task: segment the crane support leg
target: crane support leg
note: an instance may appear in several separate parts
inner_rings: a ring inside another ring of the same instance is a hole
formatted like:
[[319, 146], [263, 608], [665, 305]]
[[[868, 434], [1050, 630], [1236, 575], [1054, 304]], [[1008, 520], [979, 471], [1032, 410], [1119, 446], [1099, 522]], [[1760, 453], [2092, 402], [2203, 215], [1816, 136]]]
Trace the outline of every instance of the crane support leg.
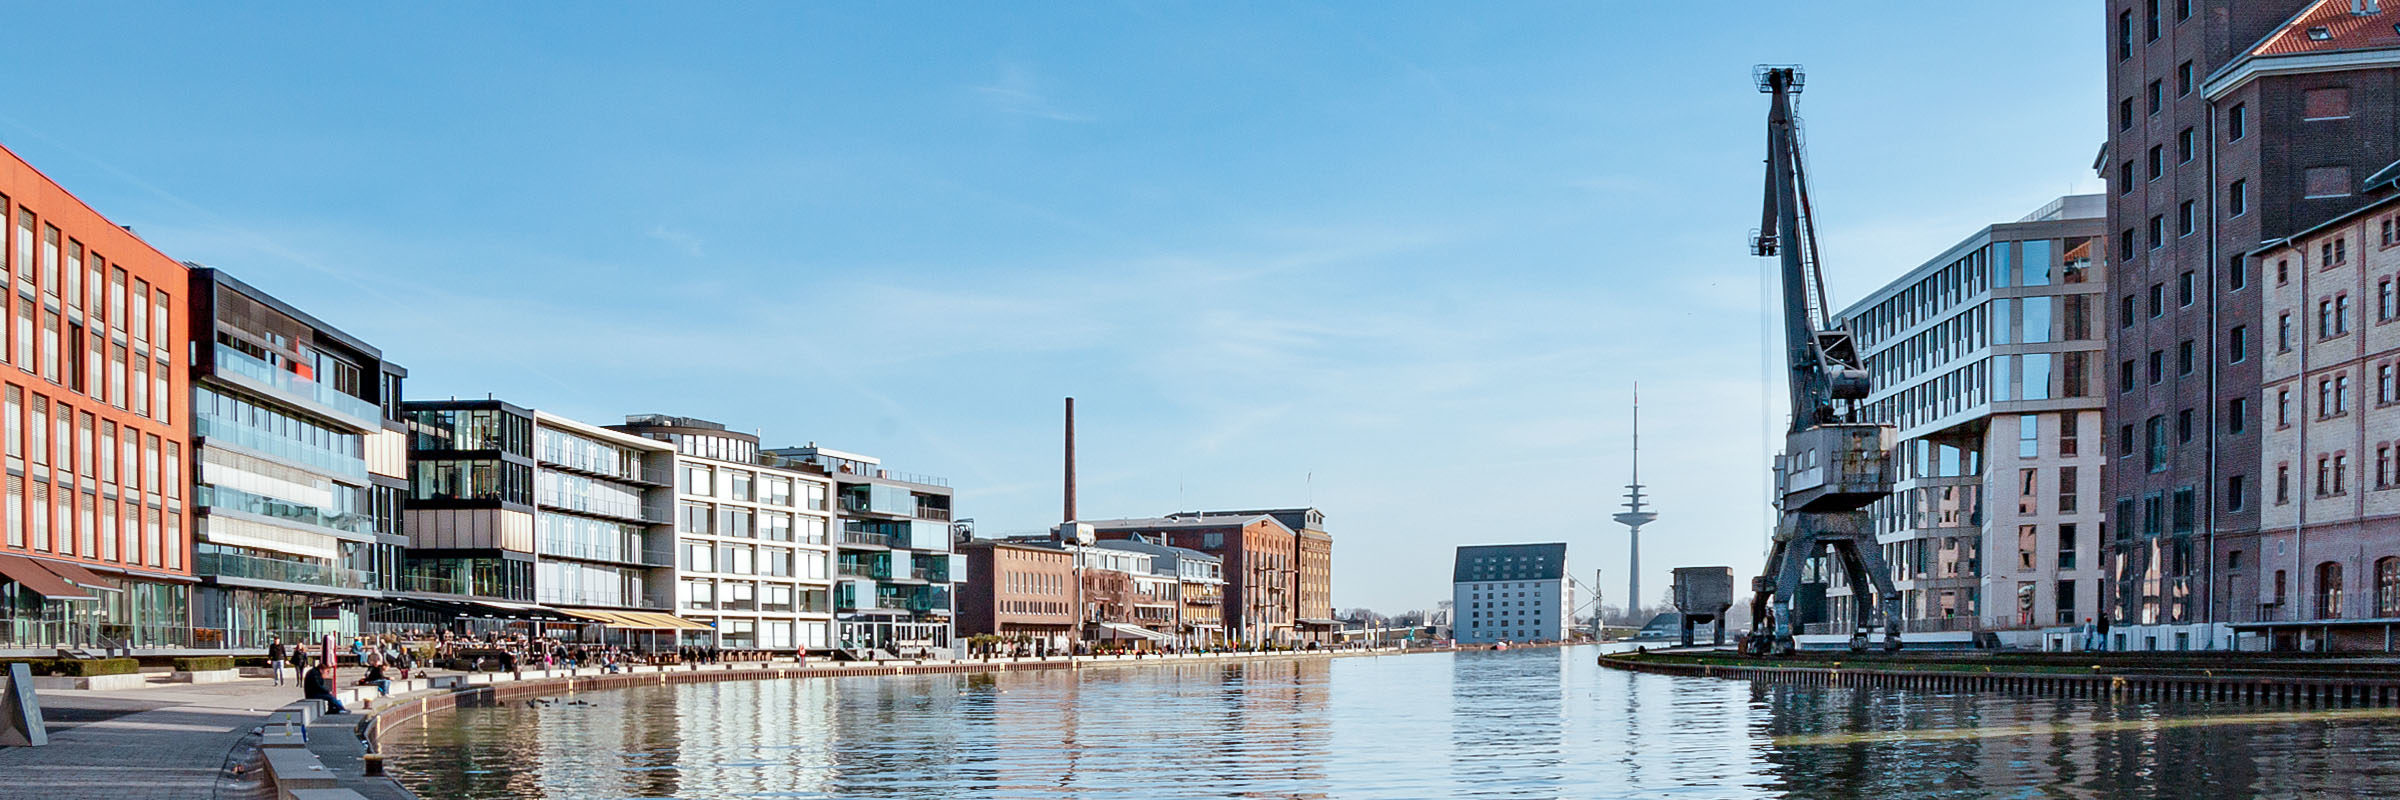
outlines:
[[[1892, 580], [1889, 566], [1872, 536], [1868, 535], [1857, 540], [1864, 546], [1857, 546], [1855, 558], [1866, 573], [1878, 600], [1871, 623], [1884, 631], [1884, 650], [1895, 652], [1901, 648], [1901, 634], [1898, 623], [1901, 617], [1900, 595]], [[1863, 591], [1867, 585], [1859, 585], [1859, 589]], [[1862, 621], [1867, 621], [1868, 617], [1861, 617]]]

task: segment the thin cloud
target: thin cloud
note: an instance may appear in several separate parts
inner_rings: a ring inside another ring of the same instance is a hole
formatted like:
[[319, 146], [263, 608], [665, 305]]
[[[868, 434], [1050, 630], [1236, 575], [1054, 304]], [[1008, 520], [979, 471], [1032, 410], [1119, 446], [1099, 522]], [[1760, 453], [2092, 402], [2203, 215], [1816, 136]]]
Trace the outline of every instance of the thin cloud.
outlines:
[[1060, 122], [1083, 123], [1094, 122], [1094, 117], [1061, 108], [1041, 91], [1035, 78], [1030, 70], [1014, 62], [1004, 62], [1001, 66], [1001, 75], [993, 83], [969, 87], [989, 108], [1007, 114], [1032, 117]]
[[648, 237], [664, 242], [690, 257], [699, 258], [704, 256], [703, 242], [699, 237], [687, 232], [660, 226], [655, 226], [645, 233]]

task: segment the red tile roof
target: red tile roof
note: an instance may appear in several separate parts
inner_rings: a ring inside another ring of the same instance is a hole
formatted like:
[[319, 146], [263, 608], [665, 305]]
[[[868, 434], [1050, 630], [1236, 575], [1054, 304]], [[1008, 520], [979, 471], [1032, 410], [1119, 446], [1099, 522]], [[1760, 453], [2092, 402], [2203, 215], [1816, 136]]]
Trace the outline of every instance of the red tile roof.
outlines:
[[[2378, 0], [2382, 10], [2362, 15], [2352, 14], [2352, 0], [2320, 0], [2262, 40], [2249, 54], [2253, 56], [2269, 56], [2361, 50], [2400, 48], [2400, 4], [2400, 0]], [[2311, 37], [2311, 31], [2321, 31], [2318, 37]]]

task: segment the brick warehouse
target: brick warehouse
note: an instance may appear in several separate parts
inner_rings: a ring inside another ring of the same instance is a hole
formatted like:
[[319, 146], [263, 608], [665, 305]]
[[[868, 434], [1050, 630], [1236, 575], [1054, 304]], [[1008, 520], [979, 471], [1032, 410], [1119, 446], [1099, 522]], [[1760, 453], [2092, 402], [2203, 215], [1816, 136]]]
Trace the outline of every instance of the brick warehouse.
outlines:
[[2222, 646], [2223, 623], [2247, 614], [2217, 573], [2233, 551], [2257, 553], [2261, 498], [2260, 349], [2274, 346], [2274, 321], [2262, 319], [2259, 267], [2245, 252], [2354, 208], [2364, 200], [2364, 179], [2394, 162], [2393, 78], [2400, 62], [2394, 14], [2364, 0], [2110, 0], [2107, 49], [2109, 141], [2095, 165], [2108, 182], [2112, 312], [2108, 358], [2114, 372], [2107, 408], [2114, 442], [2102, 489], [2111, 502], [2110, 608], [2119, 624], [2116, 645], [2132, 649]]

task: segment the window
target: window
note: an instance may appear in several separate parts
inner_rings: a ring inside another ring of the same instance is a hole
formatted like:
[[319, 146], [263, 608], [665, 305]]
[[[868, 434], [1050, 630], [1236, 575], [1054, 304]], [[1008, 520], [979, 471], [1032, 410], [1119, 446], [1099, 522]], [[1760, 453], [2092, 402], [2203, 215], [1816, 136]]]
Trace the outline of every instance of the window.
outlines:
[[2289, 263], [2288, 259], [2279, 259], [2277, 263], [2277, 285], [2281, 286], [2287, 284], [2289, 280]]
[[2246, 326], [2237, 325], [2230, 329], [2228, 335], [2228, 363], [2240, 363], [2246, 360], [2247, 346], [2247, 335]]
[[2374, 489], [2388, 489], [2391, 484], [2391, 449], [2389, 445], [2379, 445], [2376, 450], [2374, 481]]
[[2164, 353], [2160, 350], [2154, 350], [2149, 353], [2148, 364], [2148, 375], [2149, 383], [2154, 385], [2160, 383], [2164, 376]]
[[2230, 184], [2228, 195], [2228, 212], [2230, 217], [2240, 217], [2247, 213], [2247, 190], [2246, 179], [2237, 179]]
[[2188, 163], [2194, 159], [2196, 147], [2193, 128], [2188, 127], [2179, 132], [2177, 138], [2178, 152], [2178, 163]]
[[2134, 427], [2130, 424], [2124, 424], [2119, 427], [2117, 439], [2118, 445], [2118, 456], [2123, 457], [2129, 457], [2134, 453], [2135, 443]]
[[2165, 470], [2170, 450], [2170, 443], [2167, 437], [2166, 422], [2164, 415], [2154, 415], [2147, 420], [2145, 431], [2145, 443], [2147, 447], [2147, 458], [2146, 465], [2150, 472], [2161, 472]]
[[2132, 16], [2131, 10], [2119, 12], [2117, 23], [2117, 57], [2121, 60], [2130, 59], [2133, 47]]
[[2165, 309], [2163, 284], [2153, 284], [2149, 291], [2149, 314], [2153, 319], [2162, 316]]
[[2347, 88], [2339, 87], [2331, 87], [2307, 90], [2303, 92], [2303, 119], [2308, 121], [2339, 119], [2350, 116], [2350, 96]]
[[2227, 478], [2226, 485], [2226, 492], [2224, 500], [2227, 510], [2237, 512], [2244, 510], [2246, 505], [2245, 482], [2245, 477], [2241, 475], [2234, 475]]
[[2289, 426], [2291, 419], [2290, 389], [2279, 389], [2277, 393], [2277, 406], [2276, 410], [2278, 426]]
[[2318, 311], [2318, 335], [2320, 339], [2332, 338], [2335, 334], [2334, 311], [2334, 302], [2332, 298], [2325, 298], [2320, 300]]
[[2121, 363], [2119, 374], [2119, 380], [2120, 392], [2131, 392], [2137, 384], [2135, 368], [2135, 362], [2131, 360], [2126, 360]]
[[2178, 346], [2178, 374], [2185, 376], [2191, 375], [2195, 369], [2196, 349], [2194, 340], [2187, 339], [2180, 342]]
[[2161, 33], [2159, 0], [2147, 0], [2146, 7], [2146, 41], [2154, 42], [2160, 37]]
[[2130, 328], [2137, 316], [2136, 304], [2134, 296], [2130, 295], [2120, 297], [2120, 328]]
[[2380, 279], [2377, 285], [2378, 299], [2378, 309], [2377, 313], [2379, 321], [2390, 321], [2400, 310], [2400, 305], [2396, 305], [2395, 301], [2400, 299], [2395, 297], [2394, 283], [2391, 278]]
[[2375, 597], [2376, 607], [2375, 616], [2386, 618], [2400, 616], [2400, 557], [2386, 557], [2375, 561]]
[[2291, 352], [2292, 330], [2291, 313], [2285, 312], [2278, 316], [2278, 344], [2279, 352]]
[[2232, 258], [2227, 271], [2228, 291], [2236, 291], [2246, 288], [2246, 268], [2244, 259], [2237, 255]]
[[2057, 497], [2057, 505], [2059, 513], [2075, 513], [2078, 508], [2078, 469], [2073, 466], [2062, 466], [2058, 474]]
[[2187, 20], [2193, 15], [2194, 11], [2195, 0], [2178, 0], [2177, 22]]
[[2177, 431], [2177, 443], [2189, 443], [2193, 435], [2193, 414], [2190, 408], [2178, 410], [2176, 423]]
[[2187, 95], [2193, 90], [2194, 76], [2194, 68], [2191, 62], [2187, 61], [2180, 64], [2177, 68], [2177, 96]]
[[2246, 397], [2237, 397], [2229, 399], [2227, 414], [2227, 429], [2229, 433], [2236, 434], [2245, 433], [2247, 428], [2248, 414], [2248, 403]]
[[2134, 123], [2135, 115], [2133, 98], [2127, 96], [2119, 101], [2118, 114], [2121, 131], [2130, 129]]
[[[2180, 203], [2178, 209], [2178, 236], [2190, 236], [2196, 229], [2195, 205], [2194, 201], [2187, 200]], [[2190, 300], [2185, 300], [2187, 305]]]
[[2079, 454], [2079, 442], [2080, 416], [2072, 411], [2059, 415], [2060, 430], [2058, 448], [2059, 455], [2063, 457], [2072, 457]]
[[2136, 250], [2135, 229], [2128, 228], [2123, 230], [2118, 238], [2119, 261], [2129, 261], [2134, 258]]
[[2164, 91], [2162, 82], [2155, 80], [2149, 83], [2147, 89], [2147, 110], [2149, 115], [2156, 116], [2163, 108]]
[[2118, 187], [2120, 195], [2129, 195], [2134, 188], [2135, 180], [2134, 163], [2128, 160], [2120, 163], [2118, 174]]
[[2343, 594], [2343, 571], [2339, 562], [2327, 561], [2319, 564], [2316, 569], [2317, 591], [2315, 597], [2314, 610], [2317, 619], [2337, 619], [2344, 615]]
[[2290, 477], [2288, 464], [2279, 464], [2277, 470], [2275, 496], [2277, 504], [2288, 504], [2290, 497]]
[[2165, 237], [2164, 215], [2155, 215], [2150, 217], [2148, 223], [2149, 245], [2150, 249], [2156, 249], [2163, 246]]
[[2163, 145], [2155, 145], [2149, 149], [2147, 159], [2147, 179], [2155, 180], [2163, 176], [2164, 164]]
[[2304, 173], [2304, 198], [2318, 198], [2341, 197], [2351, 194], [2351, 184], [2349, 168], [2345, 166], [2308, 167]]

